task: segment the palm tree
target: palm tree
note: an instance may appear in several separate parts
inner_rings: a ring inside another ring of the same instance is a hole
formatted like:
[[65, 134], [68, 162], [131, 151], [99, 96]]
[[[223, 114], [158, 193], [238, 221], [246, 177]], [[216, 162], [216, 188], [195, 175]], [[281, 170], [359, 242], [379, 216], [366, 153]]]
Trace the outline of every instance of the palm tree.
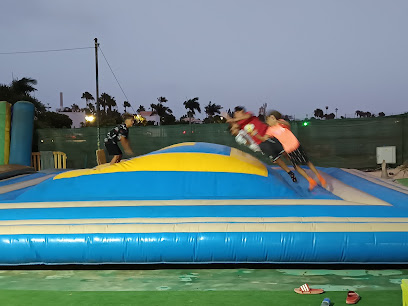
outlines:
[[32, 86], [35, 85], [37, 85], [37, 80], [30, 78], [25, 78], [25, 77], [19, 80], [17, 79], [12, 81], [10, 88], [11, 90], [17, 94], [22, 94], [26, 95], [32, 92], [38, 90]]
[[131, 107], [131, 105], [128, 101], [124, 101], [123, 106], [126, 114], [126, 109], [127, 107]]
[[111, 113], [112, 113], [112, 107], [113, 109], [116, 105], [117, 107], [117, 105], [116, 101], [114, 97], [109, 96], [109, 98], [107, 100], [107, 105], [106, 105], [108, 108], [108, 112]]
[[86, 91], [86, 92], [83, 93], [81, 99], [85, 99], [86, 101], [86, 105], [88, 108], [89, 101], [93, 100], [91, 101], [95, 100], [91, 93], [90, 93]]
[[91, 103], [90, 104], [89, 102], [88, 107], [79, 109], [81, 110], [81, 111], [86, 113], [86, 115], [94, 114], [94, 115], [96, 114], [96, 110], [95, 106]]
[[323, 110], [322, 110], [318, 108], [314, 110], [314, 117], [319, 118], [323, 118], [324, 115]]
[[200, 114], [201, 112], [200, 105], [198, 101], [199, 99], [200, 98], [196, 97], [195, 98], [184, 101], [183, 104], [185, 107], [185, 108], [189, 110], [188, 114], [189, 116], [189, 121], [191, 125], [191, 119], [194, 114], [195, 116], [195, 110], [197, 110]]
[[143, 105], [139, 105], [139, 109], [138, 107], [137, 111], [139, 114], [141, 111], [145, 111], [145, 107]]
[[213, 104], [212, 103], [210, 100], [209, 103], [206, 107], [205, 105], [205, 112], [210, 120], [210, 122], [212, 122], [213, 116], [216, 114], [220, 114], [220, 109], [222, 109], [223, 108], [219, 105]]
[[99, 99], [99, 103], [103, 108], [104, 113], [106, 113], [106, 108], [108, 105], [108, 100], [112, 97], [106, 93], [102, 93]]
[[30, 94], [37, 90], [32, 86], [37, 84], [37, 80], [30, 78], [23, 78], [19, 80], [17, 78], [11, 82], [10, 85], [0, 84], [0, 99], [8, 102], [12, 104], [18, 101], [28, 101], [33, 103], [35, 107], [35, 115], [37, 118], [46, 112], [47, 112], [46, 106]]
[[91, 103], [89, 103], [88, 106], [88, 108], [91, 114], [95, 114], [96, 112], [96, 107]]
[[150, 106], [154, 113], [158, 115], [159, 115], [161, 122], [163, 121], [164, 117], [165, 117], [173, 113], [173, 112], [170, 108], [165, 106], [160, 103], [156, 103], [158, 104], [151, 104]]
[[161, 103], [165, 103], [169, 101], [163, 96], [161, 96], [157, 98], [158, 101], [161, 105]]
[[71, 108], [72, 112], [79, 112], [80, 110], [79, 106], [78, 105], [74, 103], [74, 104], [71, 105]]

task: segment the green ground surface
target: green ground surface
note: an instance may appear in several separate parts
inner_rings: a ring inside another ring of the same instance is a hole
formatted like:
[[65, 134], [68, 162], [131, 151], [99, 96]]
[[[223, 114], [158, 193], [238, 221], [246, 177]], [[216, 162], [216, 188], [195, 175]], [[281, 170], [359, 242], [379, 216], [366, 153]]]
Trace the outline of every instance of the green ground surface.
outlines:
[[402, 179], [398, 179], [397, 181], [401, 184], [407, 186], [408, 186], [408, 178], [404, 178]]
[[[0, 305], [164, 305], [168, 306], [177, 305], [306, 305], [319, 305], [324, 297], [329, 297], [335, 305], [345, 305], [347, 290], [356, 290], [362, 298], [358, 305], [402, 305], [401, 280], [408, 279], [408, 270], [393, 269], [385, 270], [337, 270], [285, 269], [186, 269], [182, 270], [164, 269], [161, 270], [0, 270]], [[298, 295], [292, 290], [306, 282], [313, 288], [323, 288], [326, 292], [321, 295]]]
[[[24, 291], [0, 290], [2, 305], [117, 305], [164, 305], [168, 306], [183, 305], [265, 305], [294, 306], [292, 305], [318, 306], [326, 296], [332, 300], [332, 305], [346, 305], [346, 292], [330, 292], [320, 295], [314, 295], [302, 296], [295, 293], [284, 291], [231, 291], [209, 292], [196, 292], [194, 293], [185, 291], [151, 292], [72, 292], [66, 291], [62, 292], [54, 291]], [[362, 295], [362, 299], [358, 303], [358, 305], [380, 305], [384, 306], [401, 305], [401, 291], [384, 291], [366, 292]]]

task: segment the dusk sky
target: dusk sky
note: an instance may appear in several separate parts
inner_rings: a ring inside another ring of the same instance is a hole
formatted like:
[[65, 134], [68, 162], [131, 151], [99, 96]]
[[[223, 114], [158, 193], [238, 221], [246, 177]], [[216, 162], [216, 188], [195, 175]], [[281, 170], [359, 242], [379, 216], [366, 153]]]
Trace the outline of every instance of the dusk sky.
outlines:
[[[186, 113], [183, 101], [198, 96], [203, 113], [198, 118], [204, 118], [204, 107], [210, 101], [223, 106], [224, 110], [241, 104], [256, 113], [264, 102], [268, 107], [302, 119], [315, 109], [329, 107], [329, 113], [338, 107], [338, 115], [352, 116], [356, 110], [394, 114], [408, 111], [408, 0], [256, 0], [252, 1], [232, 0], [155, 0], [147, 1], [65, 0], [53, 1], [49, 0], [23, 1], [1, 0], [0, 36], [2, 40], [0, 53], [70, 48], [93, 47], [93, 39], [97, 36], [101, 48], [134, 109], [143, 104], [147, 109], [160, 96], [165, 96], [177, 119]], [[9, 84], [13, 78], [31, 77], [38, 81], [36, 98], [55, 109], [59, 104], [59, 92], [63, 92], [65, 107], [75, 103], [84, 108], [86, 102], [80, 99], [83, 92], [88, 91], [95, 95], [95, 67], [94, 48], [73, 51], [17, 54], [0, 54], [0, 83]], [[120, 106], [126, 99], [101, 54], [99, 58], [99, 92], [113, 95]]]

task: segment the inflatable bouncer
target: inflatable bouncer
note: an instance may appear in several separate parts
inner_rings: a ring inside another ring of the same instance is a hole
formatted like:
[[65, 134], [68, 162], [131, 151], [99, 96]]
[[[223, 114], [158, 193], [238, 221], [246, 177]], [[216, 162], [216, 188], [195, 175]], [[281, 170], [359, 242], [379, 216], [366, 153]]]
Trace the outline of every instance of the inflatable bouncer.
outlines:
[[170, 263], [349, 263], [408, 263], [408, 188], [367, 176], [359, 171], [328, 168], [320, 168], [328, 184], [327, 190], [319, 186], [309, 193], [307, 183], [301, 176], [296, 184], [280, 169], [266, 165], [254, 157], [234, 148], [210, 143], [181, 143], [112, 165], [104, 165], [91, 169], [69, 171], [56, 174], [36, 174], [0, 182], [0, 265], [50, 264], [94, 264], [117, 263], [123, 264]]

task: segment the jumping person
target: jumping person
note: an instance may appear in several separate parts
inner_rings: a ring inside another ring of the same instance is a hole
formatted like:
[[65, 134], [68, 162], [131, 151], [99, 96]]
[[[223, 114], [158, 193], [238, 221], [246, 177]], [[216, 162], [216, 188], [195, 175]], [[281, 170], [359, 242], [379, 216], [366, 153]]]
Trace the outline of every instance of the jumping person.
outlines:
[[238, 125], [239, 129], [245, 131], [259, 147], [263, 154], [267, 155], [271, 160], [274, 163], [278, 164], [291, 178], [293, 182], [298, 182], [295, 175], [280, 158], [284, 151], [284, 150], [280, 142], [276, 139], [272, 137], [268, 137], [264, 140], [259, 139], [258, 137], [254, 137], [254, 135], [259, 134], [264, 136], [268, 126], [262, 122], [256, 117], [252, 113], [246, 112], [244, 107], [238, 106], [234, 109], [233, 119], [226, 114], [223, 115], [231, 125], [235, 123]]
[[277, 111], [272, 111], [268, 113], [266, 121], [269, 127], [266, 131], [264, 136], [255, 136], [263, 140], [267, 139], [267, 137], [271, 137], [275, 138], [279, 140], [293, 165], [296, 171], [300, 173], [303, 177], [307, 179], [309, 183], [309, 190], [313, 190], [317, 185], [316, 181], [311, 178], [307, 174], [299, 165], [307, 165], [317, 177], [323, 187], [328, 186], [325, 180], [318, 171], [313, 164], [309, 159], [305, 151], [298, 140], [295, 135], [291, 132], [289, 123], [282, 119], [282, 115]]
[[234, 123], [230, 123], [230, 125], [229, 130], [232, 135], [235, 136], [235, 140], [238, 144], [247, 146], [250, 149], [254, 152], [262, 152], [259, 146], [247, 132], [241, 129], [237, 123], [233, 122]]
[[123, 116], [124, 123], [121, 124], [110, 130], [104, 140], [104, 143], [109, 155], [114, 155], [110, 163], [111, 165], [120, 162], [122, 157], [122, 152], [117, 143], [120, 142], [125, 151], [126, 154], [130, 155], [134, 154], [130, 147], [128, 138], [129, 132], [129, 127], [133, 126], [134, 122], [134, 116], [126, 112]]

